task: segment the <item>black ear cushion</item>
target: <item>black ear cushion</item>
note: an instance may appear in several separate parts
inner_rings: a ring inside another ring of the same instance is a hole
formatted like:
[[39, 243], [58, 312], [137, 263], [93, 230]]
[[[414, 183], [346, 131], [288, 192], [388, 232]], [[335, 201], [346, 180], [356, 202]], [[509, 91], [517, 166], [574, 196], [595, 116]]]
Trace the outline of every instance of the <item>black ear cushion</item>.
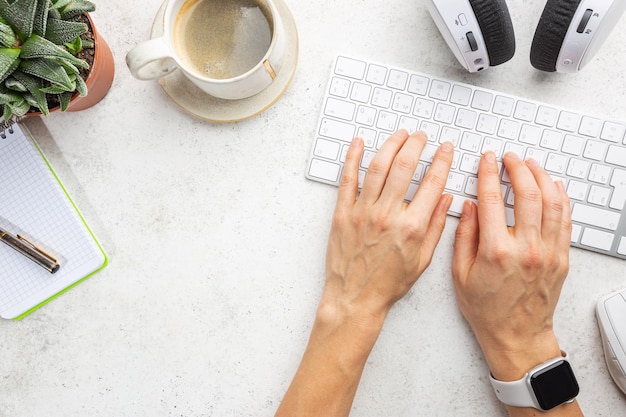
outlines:
[[505, 0], [469, 0], [481, 30], [486, 46], [491, 66], [499, 65], [511, 59], [515, 52], [515, 39], [512, 21]]
[[555, 72], [558, 58], [563, 42], [568, 31], [581, 0], [548, 0], [538, 24], [532, 43], [530, 55], [531, 64], [536, 68], [543, 71]]

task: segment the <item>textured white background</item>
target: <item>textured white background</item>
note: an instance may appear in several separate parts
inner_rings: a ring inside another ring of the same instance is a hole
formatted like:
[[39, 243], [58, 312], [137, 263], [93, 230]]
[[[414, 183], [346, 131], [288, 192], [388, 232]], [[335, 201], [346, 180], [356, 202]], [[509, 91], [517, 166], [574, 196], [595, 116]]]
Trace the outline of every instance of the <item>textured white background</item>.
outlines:
[[[93, 18], [114, 52], [117, 74], [109, 95], [97, 106], [81, 113], [56, 115], [27, 122], [110, 257], [108, 268], [20, 322], [0, 321], [0, 417], [171, 416], [271, 416], [282, 398], [303, 352], [323, 283], [325, 244], [337, 189], [305, 180], [304, 171], [332, 59], [338, 53], [348, 53], [614, 119], [626, 120], [626, 21], [624, 17], [597, 58], [581, 73], [566, 76], [536, 72], [528, 63], [529, 46], [544, 2], [537, 0], [509, 2], [516, 31], [517, 53], [513, 61], [475, 76], [460, 68], [430, 19], [423, 1], [405, 0], [287, 0], [299, 28], [301, 61], [290, 89], [272, 109], [248, 121], [222, 125], [198, 120], [184, 113], [168, 100], [156, 82], [140, 82], [131, 77], [124, 62], [126, 51], [147, 38], [161, 0], [127, 1], [99, 1]], [[450, 218], [433, 263], [411, 292], [393, 310], [370, 358], [354, 403], [352, 416], [499, 416], [505, 414], [488, 385], [487, 370], [474, 339], [457, 308], [450, 277], [450, 259], [457, 218]], [[613, 384], [606, 369], [594, 312], [595, 302], [603, 295], [626, 286], [624, 261], [572, 248], [571, 270], [555, 320], [562, 347], [571, 353], [581, 385], [580, 403], [588, 415], [613, 417], [626, 414], [626, 398]]]

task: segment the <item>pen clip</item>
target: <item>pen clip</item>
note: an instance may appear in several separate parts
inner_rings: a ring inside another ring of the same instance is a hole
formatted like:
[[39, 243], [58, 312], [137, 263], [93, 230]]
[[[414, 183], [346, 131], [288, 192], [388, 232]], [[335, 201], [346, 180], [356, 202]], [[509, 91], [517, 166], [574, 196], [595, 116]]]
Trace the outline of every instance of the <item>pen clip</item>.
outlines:
[[35, 250], [41, 254], [47, 257], [52, 261], [57, 264], [57, 259], [52, 255], [46, 251], [41, 248], [37, 246], [32, 242], [27, 239], [23, 236], [18, 234], [17, 237], [19, 240], [24, 242], [30, 246]]

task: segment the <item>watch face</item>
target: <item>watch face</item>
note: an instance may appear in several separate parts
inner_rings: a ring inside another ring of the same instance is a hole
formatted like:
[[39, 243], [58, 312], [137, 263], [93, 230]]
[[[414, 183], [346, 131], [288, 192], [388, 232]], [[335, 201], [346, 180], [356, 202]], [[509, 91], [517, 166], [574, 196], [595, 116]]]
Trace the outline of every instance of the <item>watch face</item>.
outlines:
[[569, 362], [565, 361], [559, 361], [546, 368], [534, 373], [530, 378], [530, 382], [539, 404], [542, 409], [548, 410], [573, 399], [579, 394], [579, 387]]

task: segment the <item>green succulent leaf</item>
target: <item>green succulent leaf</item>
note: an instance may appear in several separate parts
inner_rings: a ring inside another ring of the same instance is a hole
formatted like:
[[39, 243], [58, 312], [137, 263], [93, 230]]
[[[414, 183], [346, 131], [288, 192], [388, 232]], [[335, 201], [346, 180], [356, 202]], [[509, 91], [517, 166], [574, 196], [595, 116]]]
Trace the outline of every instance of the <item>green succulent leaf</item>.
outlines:
[[95, 10], [95, 4], [89, 1], [85, 0], [75, 0], [70, 2], [66, 5], [57, 9], [60, 11], [62, 20], [67, 20], [85, 13], [92, 12]]
[[35, 58], [37, 59], [23, 60], [21, 61], [19, 66], [22, 71], [26, 73], [43, 79], [53, 84], [63, 88], [67, 91], [73, 91], [73, 85], [68, 75], [62, 65], [52, 60], [43, 58]]
[[64, 45], [68, 51], [72, 54], [76, 56], [83, 48], [83, 42], [80, 36], [77, 36], [75, 40], [72, 42], [65, 43]]
[[48, 23], [45, 35], [45, 38], [55, 44], [60, 45], [72, 42], [77, 38], [80, 39], [80, 35], [84, 34], [89, 29], [85, 23], [66, 21], [59, 19], [48, 19]]
[[20, 49], [12, 48], [0, 48], [0, 82], [2, 82], [17, 68], [20, 63], [19, 55], [20, 53]]
[[8, 24], [12, 26], [19, 36], [23, 41], [27, 39], [32, 35], [35, 24], [35, 17], [38, 5], [40, 0], [16, 0], [10, 4], [5, 0], [0, 0], [0, 13], [4, 18]]
[[76, 89], [79, 93], [79, 94], [82, 98], [88, 94], [88, 88], [84, 80], [80, 76], [76, 76]]
[[71, 98], [73, 97], [73, 93], [71, 92], [65, 92], [61, 94], [60, 93], [59, 98], [61, 109], [61, 111], [66, 111], [69, 106]]
[[50, 58], [54, 57], [63, 59], [72, 64], [78, 67], [88, 68], [89, 67], [86, 61], [77, 58], [57, 45], [37, 35], [32, 35], [22, 46], [20, 58], [24, 59], [41, 58]]
[[48, 17], [48, 11], [50, 4], [49, 0], [33, 0], [37, 2], [37, 6], [34, 18], [33, 25], [33, 33], [41, 36], [45, 36], [46, 32], [46, 28]]
[[6, 87], [10, 90], [16, 91], [19, 92], [27, 92], [28, 90], [25, 85], [12, 76], [11, 76], [4, 83]]
[[52, 0], [51, 10], [52, 9], [58, 9], [62, 8], [66, 6], [73, 1], [76, 1], [74, 0]]
[[31, 105], [39, 108], [44, 115], [48, 115], [48, 107], [46, 93], [42, 91], [44, 87], [44, 83], [42, 79], [36, 77], [21, 71], [17, 71], [13, 74], [13, 78], [27, 89], [30, 94], [28, 96], [32, 97], [34, 103], [30, 100], [28, 100]]
[[11, 27], [7, 24], [3, 22], [0, 22], [0, 45], [4, 47], [10, 48], [16, 45], [17, 39], [15, 34]]

